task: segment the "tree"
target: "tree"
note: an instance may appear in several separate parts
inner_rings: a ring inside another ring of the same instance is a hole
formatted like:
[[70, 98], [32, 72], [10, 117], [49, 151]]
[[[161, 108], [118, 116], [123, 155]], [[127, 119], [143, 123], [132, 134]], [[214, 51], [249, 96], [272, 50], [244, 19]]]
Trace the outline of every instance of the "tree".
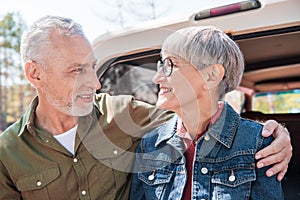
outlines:
[[[20, 46], [20, 42], [22, 33], [25, 28], [24, 22], [21, 17], [18, 13], [7, 13], [0, 22], [0, 130], [4, 130], [8, 124], [8, 116], [9, 116], [15, 119], [19, 114], [21, 109], [23, 112], [23, 107], [24, 93], [23, 86], [21, 83], [23, 80], [21, 63], [19, 54]], [[16, 96], [18, 96], [19, 105], [14, 105]], [[9, 105], [14, 106], [9, 108]], [[18, 85], [19, 87], [15, 86]]]

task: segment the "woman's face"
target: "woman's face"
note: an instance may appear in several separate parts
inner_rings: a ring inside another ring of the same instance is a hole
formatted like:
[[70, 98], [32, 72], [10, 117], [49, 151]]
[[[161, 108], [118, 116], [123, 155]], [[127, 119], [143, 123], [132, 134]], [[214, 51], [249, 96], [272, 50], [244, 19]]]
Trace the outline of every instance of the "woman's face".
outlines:
[[156, 73], [153, 78], [153, 82], [159, 85], [160, 90], [158, 94], [158, 99], [156, 104], [159, 108], [173, 111], [177, 113], [180, 112], [183, 107], [196, 102], [203, 96], [203, 88], [206, 83], [203, 78], [201, 71], [197, 70], [194, 66], [187, 62], [181, 59], [177, 58], [173, 56], [163, 56], [162, 60], [165, 60], [164, 64], [169, 70], [173, 66], [172, 72], [170, 76], [165, 76], [162, 68], [158, 69]]

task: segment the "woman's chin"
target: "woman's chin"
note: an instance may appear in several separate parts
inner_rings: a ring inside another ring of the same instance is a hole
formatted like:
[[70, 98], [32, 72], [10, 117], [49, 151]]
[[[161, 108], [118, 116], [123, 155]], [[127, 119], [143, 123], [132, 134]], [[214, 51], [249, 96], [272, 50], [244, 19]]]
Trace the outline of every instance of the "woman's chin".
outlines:
[[158, 109], [163, 109], [163, 110], [167, 109], [166, 105], [163, 103], [159, 101], [156, 102], [156, 107], [160, 108]]
[[174, 111], [172, 110], [175, 110], [171, 108], [173, 107], [169, 105], [171, 104], [165, 103], [163, 103], [157, 102], [156, 105], [159, 109], [166, 110]]

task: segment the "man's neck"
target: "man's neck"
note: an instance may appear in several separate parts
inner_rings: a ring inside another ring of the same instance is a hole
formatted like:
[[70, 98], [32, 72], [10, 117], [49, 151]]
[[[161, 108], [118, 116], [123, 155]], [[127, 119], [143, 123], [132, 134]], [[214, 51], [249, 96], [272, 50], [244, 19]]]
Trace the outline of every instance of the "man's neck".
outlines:
[[74, 127], [77, 123], [78, 121], [78, 117], [67, 115], [55, 109], [50, 109], [48, 108], [46, 112], [40, 105], [38, 105], [36, 109], [35, 116], [35, 123], [37, 124], [48, 131], [53, 135], [57, 135], [65, 132], [69, 130]]

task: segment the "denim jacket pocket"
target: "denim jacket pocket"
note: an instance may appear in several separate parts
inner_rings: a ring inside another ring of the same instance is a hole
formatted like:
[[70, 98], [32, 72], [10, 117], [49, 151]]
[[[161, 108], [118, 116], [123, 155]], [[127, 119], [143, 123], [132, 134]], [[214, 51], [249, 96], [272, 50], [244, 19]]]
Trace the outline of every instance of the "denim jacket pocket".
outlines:
[[170, 183], [172, 177], [173, 171], [171, 171], [167, 169], [156, 169], [152, 171], [147, 168], [148, 169], [142, 168], [143, 172], [138, 172], [138, 178], [142, 184], [143, 186], [143, 192], [144, 192], [146, 196], [151, 197], [151, 199], [165, 199], [164, 195], [166, 192], [167, 185]]
[[153, 186], [161, 184], [165, 184], [170, 182], [173, 173], [174, 172], [167, 169], [158, 169], [150, 171], [148, 170], [143, 169], [144, 172], [139, 172], [138, 175], [139, 180], [140, 180], [144, 183], [149, 186]]
[[236, 187], [248, 182], [255, 181], [256, 179], [255, 169], [253, 165], [251, 164], [249, 165], [235, 166], [224, 168], [218, 171], [215, 171], [215, 173], [212, 177], [211, 182], [214, 183], [230, 187]]

